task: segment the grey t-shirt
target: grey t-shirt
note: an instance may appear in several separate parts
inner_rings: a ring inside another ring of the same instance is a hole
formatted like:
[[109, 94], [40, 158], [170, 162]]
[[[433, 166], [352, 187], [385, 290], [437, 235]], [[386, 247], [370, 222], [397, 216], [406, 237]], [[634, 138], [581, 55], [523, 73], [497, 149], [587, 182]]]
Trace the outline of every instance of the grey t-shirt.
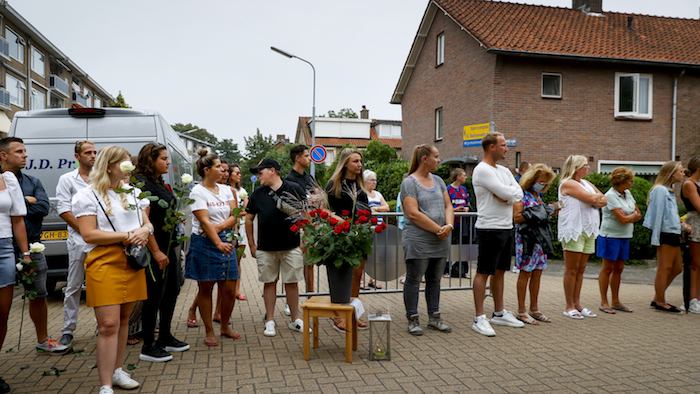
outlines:
[[[437, 235], [421, 228], [413, 223], [408, 216], [405, 216], [405, 223], [402, 235], [402, 240], [406, 259], [419, 259], [447, 257], [451, 239], [440, 240]], [[431, 189], [426, 189], [414, 178], [410, 176], [403, 180], [400, 191], [401, 198], [414, 197], [418, 203], [419, 210], [440, 226], [446, 225], [444, 196], [446, 185], [442, 179], [432, 174], [436, 186]]]

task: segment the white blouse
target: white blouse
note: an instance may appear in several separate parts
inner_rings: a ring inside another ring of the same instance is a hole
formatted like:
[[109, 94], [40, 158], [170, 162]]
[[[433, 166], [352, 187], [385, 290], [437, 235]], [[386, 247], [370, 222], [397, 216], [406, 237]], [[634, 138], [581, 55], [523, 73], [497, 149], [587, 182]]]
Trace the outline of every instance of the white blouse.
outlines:
[[[109, 189], [108, 196], [112, 209], [112, 214], [108, 220], [104, 213], [97, 202], [98, 198], [103, 207], [106, 211], [106, 206], [103, 198], [96, 192], [91, 187], [87, 187], [79, 191], [72, 199], [72, 212], [76, 218], [84, 216], [96, 216], [97, 220], [97, 229], [104, 231], [108, 231], [125, 232], [134, 230], [142, 226], [142, 211], [146, 209], [150, 203], [148, 199], [140, 199], [137, 204], [134, 196], [130, 193], [126, 193], [127, 201], [129, 205], [137, 205], [139, 209], [124, 209], [121, 204], [121, 195]], [[97, 245], [87, 244], [85, 252], [92, 251]], [[137, 187], [134, 194], [138, 195], [142, 192]]]
[[10, 171], [7, 171], [2, 174], [6, 187], [4, 190], [0, 190], [0, 238], [9, 238], [13, 237], [13, 233], [11, 216], [26, 216], [27, 212], [25, 200], [20, 186], [15, 174]]
[[[570, 195], [563, 196], [561, 193], [561, 184], [559, 184], [558, 197], [563, 203], [563, 208], [559, 211], [558, 226], [558, 239], [562, 242], [568, 242], [572, 240], [576, 240], [584, 233], [593, 238], [597, 237], [599, 233], [600, 221], [599, 209]], [[595, 194], [597, 190], [587, 181], [583, 179], [578, 184], [588, 193]]]

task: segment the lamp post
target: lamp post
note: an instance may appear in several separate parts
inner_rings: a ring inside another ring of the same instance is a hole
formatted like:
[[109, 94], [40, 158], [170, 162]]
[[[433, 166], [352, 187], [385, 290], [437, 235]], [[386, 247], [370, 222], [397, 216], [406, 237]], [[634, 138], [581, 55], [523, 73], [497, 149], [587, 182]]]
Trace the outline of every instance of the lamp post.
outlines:
[[[304, 59], [277, 48], [271, 46], [271, 50], [280, 54], [288, 58], [295, 58], [304, 62], [310, 65], [313, 71], [313, 101], [312, 116], [311, 133], [312, 141], [311, 143], [312, 147], [315, 146], [315, 82], [316, 76], [315, 69], [312, 63]], [[310, 170], [311, 175], [315, 178], [315, 164], [312, 160]]]

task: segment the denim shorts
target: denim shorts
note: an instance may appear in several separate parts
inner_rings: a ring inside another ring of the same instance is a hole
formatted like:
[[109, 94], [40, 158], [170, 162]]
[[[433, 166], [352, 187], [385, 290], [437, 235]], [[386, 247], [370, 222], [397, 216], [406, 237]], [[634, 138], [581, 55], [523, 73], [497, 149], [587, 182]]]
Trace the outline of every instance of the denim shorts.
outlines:
[[629, 260], [630, 238], [618, 238], [599, 236], [597, 239], [597, 256], [606, 259], [616, 261]]
[[[238, 264], [235, 251], [231, 255], [227, 255], [220, 251], [206, 235], [202, 235], [192, 234], [189, 249], [186, 260], [185, 274], [185, 278], [200, 281], [214, 281], [235, 280], [239, 279]], [[227, 242], [226, 237], [229, 231], [225, 231], [218, 234], [222, 242]]]
[[0, 238], [0, 289], [15, 284], [16, 278], [16, 262], [13, 244], [13, 238]]
[[[19, 281], [23, 286], [26, 292], [35, 289], [37, 290], [36, 298], [48, 296], [47, 287], [47, 278], [48, 268], [46, 259], [44, 253], [31, 253], [31, 258], [34, 263], [36, 263], [35, 273], [36, 273], [32, 284], [27, 284], [20, 279]], [[18, 259], [22, 254], [18, 248], [13, 251]], [[17, 273], [18, 276], [23, 274]]]

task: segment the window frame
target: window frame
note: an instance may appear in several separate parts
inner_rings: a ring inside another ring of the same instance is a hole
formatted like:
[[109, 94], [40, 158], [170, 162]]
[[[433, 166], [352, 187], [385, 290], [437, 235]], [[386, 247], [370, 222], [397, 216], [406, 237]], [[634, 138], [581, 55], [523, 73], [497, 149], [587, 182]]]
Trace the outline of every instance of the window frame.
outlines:
[[439, 141], [443, 140], [444, 136], [444, 116], [443, 107], [435, 109], [435, 141]]
[[[25, 51], [26, 43], [23, 37], [22, 37], [9, 27], [5, 26], [5, 37], [10, 45], [10, 57], [15, 60], [22, 64], [24, 64]], [[15, 36], [15, 44], [22, 48], [17, 52], [18, 56], [22, 55], [20, 59], [13, 55], [12, 50], [12, 41], [8, 37], [8, 32]]]
[[444, 64], [445, 46], [445, 33], [443, 32], [439, 34], [438, 33], [436, 40], [436, 67], [441, 65]]
[[[541, 97], [544, 98], [557, 99], [561, 99], [563, 94], [563, 76], [561, 73], [545, 72], [541, 72]], [[545, 76], [552, 77], [558, 77], [559, 83], [559, 95], [553, 95], [545, 94], [544, 87], [545, 89], [544, 82]]]
[[[30, 110], [35, 110], [46, 109], [47, 105], [47, 95], [39, 90], [35, 88], [32, 88], [31, 92], [30, 103]], [[44, 98], [43, 99], [43, 106], [37, 106], [35, 103], [35, 98], [39, 98], [40, 97]]]
[[[653, 119], [653, 74], [638, 73], [615, 72], [614, 97], [614, 114], [616, 118], [629, 119], [637, 119], [648, 120]], [[634, 110], [632, 111], [620, 111], [620, 80], [624, 77], [635, 77], [635, 91], [633, 92], [634, 100], [633, 104]], [[639, 110], [640, 96], [639, 98], [640, 91], [639, 87], [641, 79], [648, 79], [649, 81], [647, 100], [648, 113], [640, 113]]]
[[[9, 93], [10, 91], [10, 101], [11, 105], [14, 105], [21, 108], [25, 108], [25, 102], [26, 90], [27, 88], [25, 84], [21, 79], [17, 78], [10, 74], [6, 72], [5, 75], [5, 86]], [[17, 96], [18, 100], [17, 102], [13, 102], [13, 92], [17, 93], [18, 86], [16, 85], [20, 85], [19, 88], [22, 92]], [[8, 81], [9, 77], [13, 79], [18, 83], [14, 83], [11, 90], [11, 85]]]
[[[43, 78], [46, 78], [46, 55], [35, 47], [36, 46], [31, 46], [30, 57], [31, 59], [30, 70]], [[35, 69], [35, 54], [42, 56], [44, 59], [42, 62], [43, 67], [41, 67], [40, 72]]]

